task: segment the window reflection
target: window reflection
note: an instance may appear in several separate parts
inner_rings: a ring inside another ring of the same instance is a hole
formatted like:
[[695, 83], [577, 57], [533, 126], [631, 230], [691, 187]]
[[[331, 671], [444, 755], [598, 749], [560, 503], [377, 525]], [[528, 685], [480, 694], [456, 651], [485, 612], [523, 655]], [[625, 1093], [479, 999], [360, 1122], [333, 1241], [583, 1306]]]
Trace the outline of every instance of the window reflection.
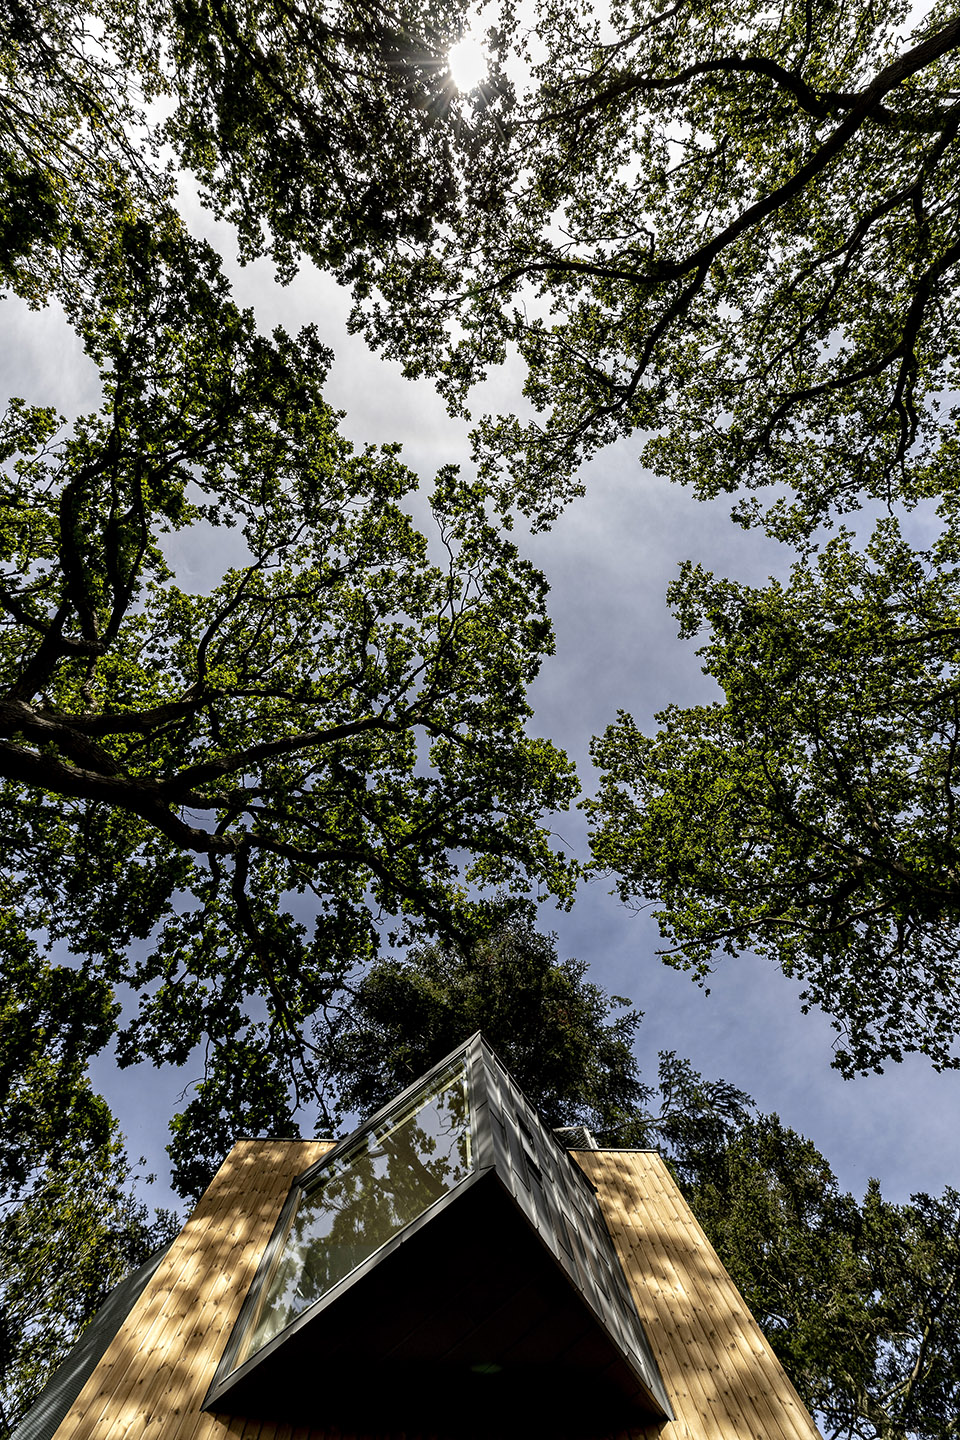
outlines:
[[412, 1097], [405, 1106], [363, 1133], [334, 1163], [323, 1169], [313, 1189], [301, 1194], [285, 1243], [270, 1274], [235, 1363], [239, 1366], [366, 1259], [465, 1178], [473, 1168], [466, 1066], [461, 1061]]

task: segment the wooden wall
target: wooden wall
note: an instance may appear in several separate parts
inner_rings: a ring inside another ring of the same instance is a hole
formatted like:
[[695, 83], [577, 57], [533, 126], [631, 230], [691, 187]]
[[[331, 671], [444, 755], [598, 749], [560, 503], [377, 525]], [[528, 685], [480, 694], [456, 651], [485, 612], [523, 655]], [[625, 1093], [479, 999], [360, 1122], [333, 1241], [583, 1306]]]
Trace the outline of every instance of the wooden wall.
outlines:
[[[258, 1440], [434, 1440], [429, 1435], [355, 1436], [327, 1428], [293, 1429], [288, 1425], [202, 1413], [200, 1407], [293, 1179], [330, 1148], [325, 1142], [243, 1141], [234, 1148], [97, 1367], [56, 1436], [56, 1440]], [[673, 1422], [629, 1432], [617, 1440], [819, 1440], [816, 1429], [659, 1157], [651, 1152], [578, 1152], [576, 1157], [596, 1188], [677, 1417]], [[318, 1412], [322, 1412], [322, 1380], [318, 1379]], [[531, 1440], [550, 1440], [531, 1430]]]
[[[203, 1414], [200, 1407], [293, 1179], [330, 1148], [329, 1142], [239, 1141], [230, 1154], [83, 1389], [68, 1417], [56, 1431], [56, 1440], [228, 1440], [293, 1440], [291, 1428]], [[308, 1440], [304, 1431], [295, 1440]]]
[[677, 1417], [674, 1421], [638, 1434], [659, 1440], [820, 1440], [819, 1432], [663, 1162], [656, 1152], [582, 1151], [575, 1156], [594, 1185]]

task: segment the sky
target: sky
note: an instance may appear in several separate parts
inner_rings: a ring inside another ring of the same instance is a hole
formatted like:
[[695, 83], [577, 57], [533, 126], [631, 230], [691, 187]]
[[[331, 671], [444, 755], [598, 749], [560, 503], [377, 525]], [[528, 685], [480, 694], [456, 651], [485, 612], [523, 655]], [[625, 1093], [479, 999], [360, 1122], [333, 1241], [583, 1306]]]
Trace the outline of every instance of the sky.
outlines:
[[[656, 958], [657, 929], [649, 917], [628, 912], [611, 892], [612, 881], [599, 876], [584, 885], [570, 913], [542, 906], [541, 927], [557, 932], [559, 955], [589, 962], [590, 978], [646, 1012], [637, 1045], [643, 1071], [653, 1079], [659, 1049], [676, 1050], [709, 1078], [722, 1078], [751, 1093], [759, 1107], [809, 1136], [830, 1160], [843, 1186], [859, 1194], [873, 1175], [891, 1200], [960, 1183], [960, 1072], [936, 1073], [920, 1058], [890, 1067], [885, 1074], [845, 1081], [831, 1067], [833, 1030], [821, 1014], [801, 1015], [797, 985], [778, 974], [770, 963], [748, 955], [723, 961], [710, 982], [710, 995]], [[546, 534], [514, 536], [549, 579], [557, 648], [532, 690], [533, 732], [549, 737], [576, 760], [585, 794], [595, 786], [589, 758], [589, 740], [626, 708], [649, 734], [656, 711], [668, 704], [708, 703], [717, 692], [700, 671], [694, 643], [679, 641], [663, 595], [681, 560], [695, 559], [717, 573], [755, 584], [787, 572], [791, 555], [758, 533], [744, 532], [728, 520], [728, 501], [704, 503], [640, 469], [636, 442], [623, 441], [597, 457], [585, 471], [586, 491]], [[402, 441], [405, 459], [427, 485], [440, 464], [468, 461], [466, 425], [450, 419], [428, 381], [410, 382], [345, 331], [349, 301], [329, 277], [306, 268], [288, 288], [277, 287], [267, 261], [240, 270], [230, 234], [185, 196], [187, 219], [222, 249], [240, 302], [254, 307], [262, 329], [315, 323], [336, 356], [325, 394], [346, 415], [342, 430], [356, 442]], [[0, 382], [6, 394], [57, 406], [68, 415], [96, 406], [96, 377], [55, 309], [35, 313], [7, 300]], [[197, 1069], [155, 1072], [145, 1066], [118, 1074], [107, 1056], [96, 1064], [94, 1077], [120, 1118], [133, 1157], [143, 1154], [158, 1180], [149, 1197], [155, 1205], [175, 1202], [166, 1185], [166, 1121]], [[224, 548], [212, 553], [208, 536], [177, 538], [169, 555], [185, 588], [206, 588], [236, 556]], [[508, 368], [489, 383], [474, 409], [509, 410], [520, 406], [520, 376]], [[583, 815], [556, 817], [556, 831], [582, 858], [587, 856]]]

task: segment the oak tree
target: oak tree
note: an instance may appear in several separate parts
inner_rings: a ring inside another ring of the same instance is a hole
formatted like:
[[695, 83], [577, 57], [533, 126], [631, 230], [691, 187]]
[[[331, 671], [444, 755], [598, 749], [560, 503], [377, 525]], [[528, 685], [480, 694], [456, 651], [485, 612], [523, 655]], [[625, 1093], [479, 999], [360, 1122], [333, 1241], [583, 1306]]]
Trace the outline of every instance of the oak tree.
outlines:
[[[372, 956], [391, 916], [455, 934], [471, 930], [470, 887], [534, 887], [567, 899], [574, 867], [553, 849], [540, 817], [567, 805], [576, 788], [571, 766], [548, 742], [527, 735], [526, 688], [552, 644], [542, 578], [485, 518], [479, 498], [450, 471], [438, 476], [430, 502], [433, 535], [420, 533], [403, 507], [417, 482], [393, 449], [352, 451], [319, 391], [329, 356], [313, 330], [266, 339], [230, 300], [212, 251], [186, 241], [180, 229], [128, 223], [91, 273], [73, 316], [103, 377], [104, 408], [65, 428], [53, 410], [12, 403], [4, 422], [0, 584], [0, 840], [8, 869], [5, 902], [21, 926], [82, 958], [87, 975], [132, 987], [143, 1003], [124, 1028], [119, 1057], [180, 1064], [206, 1046], [210, 1071], [177, 1136], [254, 1128], [289, 1129], [291, 1105], [319, 1100], [309, 1023], [345, 971]], [[204, 593], [180, 587], [163, 550], [194, 526], [212, 549], [235, 532], [234, 564]]]
[[608, 15], [561, 0], [545, 0], [538, 9], [530, 82], [500, 145], [521, 158], [506, 206], [464, 203], [455, 233], [376, 263], [360, 288], [356, 321], [375, 342], [433, 374], [457, 404], [474, 378], [514, 348], [526, 366], [526, 396], [541, 414], [529, 422], [510, 415], [480, 425], [477, 445], [489, 482], [504, 499], [547, 521], [581, 485], [580, 462], [619, 435], [643, 434], [642, 461], [705, 497], [740, 491], [739, 516], [757, 520], [764, 510], [744, 489], [788, 487], [766, 517], [774, 534], [802, 538], [827, 516], [869, 500], [909, 502], [954, 488], [954, 412], [944, 394], [955, 385], [957, 354], [957, 74], [960, 21], [953, 3], [934, 5], [911, 29], [901, 0], [875, 6], [699, 1], [679, 7], [641, 0], [612, 4]]
[[720, 580], [689, 566], [671, 592], [685, 635], [707, 630], [703, 668], [724, 691], [724, 700], [686, 710], [673, 706], [658, 716], [659, 731], [648, 738], [625, 713], [594, 746], [603, 777], [598, 797], [586, 804], [596, 826], [592, 841], [595, 864], [614, 872], [621, 896], [631, 904], [654, 906], [670, 962], [705, 977], [720, 958], [753, 949], [802, 981], [804, 1002], [824, 1009], [839, 1030], [835, 1063], [848, 1073], [875, 1068], [919, 1049], [940, 1066], [960, 1064], [960, 894], [956, 821], [960, 735], [957, 653], [960, 574], [954, 560], [914, 554], [889, 521], [861, 553], [846, 536], [832, 541], [817, 561], [797, 564], [789, 584], [758, 589]]
[[[547, 520], [579, 485], [578, 463], [617, 435], [645, 432], [644, 460], [706, 496], [772, 484], [791, 487], [767, 517], [777, 534], [806, 535], [823, 517], [870, 499], [912, 501], [954, 488], [954, 412], [946, 399], [957, 369], [957, 75], [960, 23], [953, 0], [942, 0], [913, 21], [903, 0], [868, 6], [814, 3], [618, 0], [603, 12], [572, 0], [539, 0], [528, 18], [508, 3], [486, 8], [489, 77], [464, 97], [451, 87], [443, 51], [465, 21], [457, 4], [271, 6], [256, 12], [190, 0], [171, 11], [171, 135], [214, 207], [237, 221], [251, 254], [268, 247], [287, 268], [302, 250], [355, 288], [355, 325], [413, 372], [434, 374], [454, 408], [463, 404], [473, 382], [514, 348], [527, 368], [526, 394], [542, 418], [484, 422], [477, 437], [487, 479], [504, 502]], [[742, 518], [760, 515], [747, 497]]]
[[[942, 0], [914, 22], [903, 0], [866, 7], [782, 0], [772, 11], [755, 0], [664, 6], [653, 0], [618, 0], [604, 15], [573, 0], [538, 0], [531, 24], [508, 0], [484, 11], [490, 73], [470, 94], [457, 93], [447, 53], [470, 19], [460, 0], [243, 7], [230, 0], [182, 0], [125, 8], [50, 0], [38, 12], [12, 8], [5, 64], [7, 267], [24, 294], [55, 284], [55, 261], [97, 248], [116, 208], [131, 213], [161, 204], [167, 192], [148, 145], [168, 142], [199, 181], [205, 202], [236, 225], [244, 256], [270, 251], [287, 277], [305, 253], [355, 290], [354, 325], [414, 373], [431, 373], [456, 409], [488, 367], [516, 350], [527, 369], [527, 397], [542, 415], [528, 424], [511, 415], [482, 422], [476, 436], [485, 479], [500, 501], [547, 521], [579, 486], [579, 462], [616, 436], [643, 432], [646, 463], [706, 496], [739, 491], [741, 519], [764, 513], [743, 488], [789, 487], [765, 517], [776, 534], [802, 538], [827, 516], [870, 500], [911, 502], [953, 491], [957, 308], [957, 69], [960, 23], [953, 0]], [[160, 96], [164, 115], [156, 120], [141, 102]]]

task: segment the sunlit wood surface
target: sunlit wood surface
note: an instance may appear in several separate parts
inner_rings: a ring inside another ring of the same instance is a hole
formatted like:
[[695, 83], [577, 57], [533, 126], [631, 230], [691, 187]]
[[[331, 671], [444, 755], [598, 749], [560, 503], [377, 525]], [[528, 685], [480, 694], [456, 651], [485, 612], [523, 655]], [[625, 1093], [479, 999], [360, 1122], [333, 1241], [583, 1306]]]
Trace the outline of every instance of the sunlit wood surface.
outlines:
[[627, 1151], [582, 1151], [575, 1156], [595, 1187], [677, 1418], [659, 1427], [629, 1432], [630, 1437], [663, 1440], [819, 1440], [819, 1432], [658, 1154]]
[[[243, 1141], [234, 1148], [92, 1375], [55, 1440], [333, 1440], [433, 1440], [429, 1435], [358, 1435], [328, 1428], [294, 1428], [286, 1424], [203, 1413], [200, 1407], [292, 1181], [330, 1147], [325, 1142]], [[677, 1416], [672, 1422], [622, 1433], [616, 1440], [818, 1440], [818, 1432], [658, 1155], [646, 1152], [577, 1152], [576, 1156], [597, 1192]], [[531, 1440], [550, 1440], [536, 1431], [532, 1417]], [[322, 1379], [318, 1376], [318, 1411], [322, 1411]]]
[[203, 1414], [200, 1407], [293, 1179], [330, 1148], [325, 1142], [251, 1140], [237, 1143], [88, 1381], [71, 1412], [56, 1432], [56, 1440], [183, 1440], [294, 1440], [291, 1428]]

